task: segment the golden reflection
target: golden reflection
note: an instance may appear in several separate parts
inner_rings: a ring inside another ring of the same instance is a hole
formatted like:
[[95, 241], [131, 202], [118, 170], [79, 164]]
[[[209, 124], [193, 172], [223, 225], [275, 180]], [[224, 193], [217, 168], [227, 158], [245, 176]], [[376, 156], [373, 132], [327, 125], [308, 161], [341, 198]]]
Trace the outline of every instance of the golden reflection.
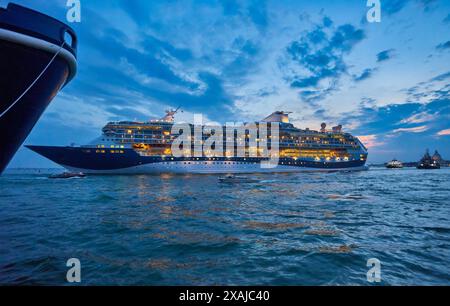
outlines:
[[337, 254], [343, 254], [352, 253], [353, 251], [356, 247], [355, 245], [341, 245], [339, 246], [325, 246], [319, 247], [317, 251], [320, 253]]
[[246, 220], [245, 225], [247, 228], [258, 229], [279, 230], [287, 229], [302, 228], [307, 227], [308, 225], [304, 223], [273, 223], [263, 222], [251, 221], [247, 221]]
[[306, 230], [304, 233], [308, 235], [325, 236], [337, 236], [339, 235], [339, 231], [334, 230], [322, 229], [309, 229], [311, 230]]

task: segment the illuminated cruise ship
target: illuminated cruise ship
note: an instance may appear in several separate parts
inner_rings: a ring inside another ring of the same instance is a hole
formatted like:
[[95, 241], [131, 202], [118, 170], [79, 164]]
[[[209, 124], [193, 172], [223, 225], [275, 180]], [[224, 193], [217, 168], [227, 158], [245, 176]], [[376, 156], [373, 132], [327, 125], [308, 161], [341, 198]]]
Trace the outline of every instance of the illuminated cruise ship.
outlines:
[[[89, 145], [75, 146], [26, 146], [30, 149], [55, 162], [70, 171], [92, 174], [135, 174], [158, 173], [241, 173], [358, 170], [365, 170], [368, 151], [358, 138], [342, 131], [342, 126], [337, 126], [328, 131], [324, 122], [320, 130], [300, 129], [289, 122], [289, 112], [276, 111], [261, 121], [243, 124], [234, 129], [224, 126], [215, 128], [205, 125], [195, 126], [191, 124], [184, 124], [190, 131], [183, 131], [173, 122], [177, 110], [169, 110], [163, 118], [146, 122], [137, 122], [125, 121], [108, 123], [102, 130], [102, 135]], [[218, 141], [207, 148], [208, 139], [214, 135]], [[193, 142], [180, 144], [179, 140], [182, 135]], [[262, 165], [270, 160], [277, 163], [271, 167]], [[200, 137], [195, 135], [200, 130]], [[197, 147], [200, 143], [200, 153]]]

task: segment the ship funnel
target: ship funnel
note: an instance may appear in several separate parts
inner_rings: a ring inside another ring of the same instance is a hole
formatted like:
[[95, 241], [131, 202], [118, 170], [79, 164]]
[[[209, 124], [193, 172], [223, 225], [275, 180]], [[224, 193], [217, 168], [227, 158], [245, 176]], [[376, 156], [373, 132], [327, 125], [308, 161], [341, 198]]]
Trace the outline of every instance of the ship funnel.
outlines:
[[276, 111], [261, 121], [264, 122], [274, 122], [285, 123], [289, 123], [289, 115], [291, 112]]
[[334, 127], [333, 126], [332, 131], [335, 133], [341, 133], [342, 131], [342, 125], [338, 125]]

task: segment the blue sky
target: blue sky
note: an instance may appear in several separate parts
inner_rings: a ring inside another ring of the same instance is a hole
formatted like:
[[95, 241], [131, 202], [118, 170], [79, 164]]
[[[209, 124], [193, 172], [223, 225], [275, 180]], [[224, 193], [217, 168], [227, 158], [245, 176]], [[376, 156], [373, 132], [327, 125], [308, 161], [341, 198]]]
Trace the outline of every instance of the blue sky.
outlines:
[[[321, 122], [344, 125], [344, 129], [360, 136], [369, 147], [369, 162], [383, 162], [394, 157], [407, 161], [418, 160], [426, 148], [437, 149], [450, 160], [450, 0], [382, 0], [382, 23], [368, 23], [365, 18], [368, 9], [365, 0], [341, 1], [265, 1], [261, 0], [247, 1], [227, 0], [177, 1], [81, 0], [81, 24], [72, 24], [79, 36], [79, 74], [55, 99], [28, 138], [26, 144], [66, 145], [71, 143], [84, 144], [98, 136], [103, 125], [112, 120], [144, 120], [161, 116], [166, 108], [181, 106], [184, 111], [179, 120], [190, 120], [192, 113], [202, 113], [211, 121], [217, 122], [258, 120], [276, 110], [293, 111], [292, 120], [298, 127], [318, 129]], [[16, 0], [15, 2], [45, 12], [63, 21], [66, 14], [65, 0]], [[9, 167], [47, 167], [53, 164], [22, 147]], [[0, 1], [1, 6], [10, 1]]]

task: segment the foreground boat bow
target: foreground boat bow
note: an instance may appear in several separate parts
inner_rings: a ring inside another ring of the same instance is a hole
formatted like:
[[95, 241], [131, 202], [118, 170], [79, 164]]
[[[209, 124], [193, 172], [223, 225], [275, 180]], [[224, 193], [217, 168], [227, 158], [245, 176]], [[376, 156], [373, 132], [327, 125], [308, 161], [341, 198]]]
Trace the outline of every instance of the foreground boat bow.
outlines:
[[10, 3], [6, 9], [0, 8], [0, 112], [0, 130], [2, 134], [2, 142], [0, 146], [0, 175], [28, 135], [46, 108], [61, 88], [65, 86], [75, 76], [77, 68], [76, 54], [77, 38], [74, 31], [62, 22], [41, 13]]

